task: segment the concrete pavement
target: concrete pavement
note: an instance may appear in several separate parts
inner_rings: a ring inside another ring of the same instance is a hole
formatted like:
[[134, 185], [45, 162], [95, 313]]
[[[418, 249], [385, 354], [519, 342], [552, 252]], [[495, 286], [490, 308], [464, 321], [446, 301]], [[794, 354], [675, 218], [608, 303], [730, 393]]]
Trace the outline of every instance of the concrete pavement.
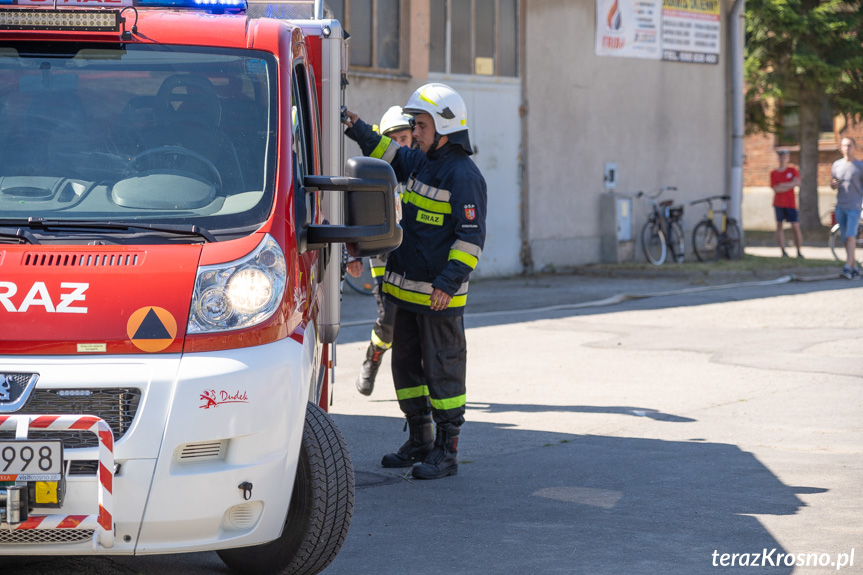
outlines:
[[[342, 333], [332, 411], [351, 448], [358, 482], [355, 518], [345, 546], [326, 573], [474, 573], [695, 574], [722, 571], [732, 573], [794, 573], [863, 572], [863, 528], [860, 524], [863, 438], [863, 358], [862, 283], [836, 279], [814, 282], [778, 282], [736, 277], [735, 287], [712, 289], [702, 281], [674, 275], [652, 278], [560, 276], [481, 282], [472, 285], [468, 319], [468, 411], [460, 446], [460, 469], [457, 477], [422, 483], [378, 465], [382, 454], [406, 440], [386, 363], [371, 398], [360, 396], [353, 388], [370, 324], [349, 326]], [[625, 301], [619, 304], [579, 307], [621, 293], [642, 294], [672, 294]], [[346, 314], [367, 314], [363, 297], [345, 294]], [[548, 310], [538, 313], [519, 311], [530, 307]], [[791, 554], [791, 567], [779, 555]]]

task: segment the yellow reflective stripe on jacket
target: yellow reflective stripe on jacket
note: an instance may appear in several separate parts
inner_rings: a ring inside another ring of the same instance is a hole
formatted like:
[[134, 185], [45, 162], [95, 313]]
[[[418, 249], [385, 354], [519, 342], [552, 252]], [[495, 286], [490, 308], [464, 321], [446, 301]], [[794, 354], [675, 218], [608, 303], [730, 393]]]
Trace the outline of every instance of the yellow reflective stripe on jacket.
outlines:
[[[424, 306], [431, 307], [431, 303], [430, 294], [426, 294], [408, 291], [388, 283], [384, 283], [382, 287], [383, 292], [392, 296], [399, 300], [406, 302]], [[448, 307], [464, 307], [466, 304], [466, 295], [454, 296], [451, 300]]]
[[433, 200], [444, 202], [449, 202], [451, 198], [451, 192], [447, 190], [432, 187], [419, 181], [414, 177], [410, 177], [406, 183], [406, 189], [415, 192], [420, 195]]
[[[397, 288], [417, 293], [431, 295], [434, 290], [433, 283], [413, 280], [409, 280], [398, 274], [393, 272], [387, 272], [384, 278], [385, 283], [389, 284]], [[466, 295], [469, 287], [469, 282], [463, 282], [455, 294], [455, 296]]]
[[392, 161], [395, 157], [396, 153], [400, 146], [387, 136], [382, 136], [378, 144], [372, 152], [371, 151], [370, 157], [384, 160], [388, 163], [392, 163]]
[[410, 388], [405, 388], [396, 390], [398, 400], [402, 400], [428, 396], [429, 394], [428, 387], [424, 385]]
[[371, 274], [373, 278], [377, 278], [383, 276], [385, 272], [385, 266], [376, 266], [370, 268]]
[[455, 397], [443, 399], [438, 399], [430, 398], [430, 402], [433, 408], [437, 410], [443, 410], [460, 408], [466, 405], [466, 395], [461, 395]]
[[478, 258], [467, 253], [457, 250], [451, 249], [448, 256], [448, 260], [454, 260], [459, 261], [474, 269], [478, 263]]
[[468, 254], [478, 259], [482, 253], [482, 249], [477, 245], [466, 241], [460, 240], [456, 240], [451, 247], [452, 250], [457, 250]]
[[411, 190], [406, 190], [402, 195], [402, 202], [412, 204], [420, 208], [430, 212], [442, 214], [451, 214], [452, 212], [451, 205], [447, 202], [433, 200], [423, 196]]
[[477, 245], [461, 240], [456, 240], [452, 245], [447, 259], [460, 261], [468, 266], [474, 270], [482, 253], [482, 249]]
[[390, 349], [392, 345], [392, 342], [385, 342], [378, 337], [374, 330], [372, 330], [371, 335], [371, 342], [376, 346], [380, 348], [386, 349]]

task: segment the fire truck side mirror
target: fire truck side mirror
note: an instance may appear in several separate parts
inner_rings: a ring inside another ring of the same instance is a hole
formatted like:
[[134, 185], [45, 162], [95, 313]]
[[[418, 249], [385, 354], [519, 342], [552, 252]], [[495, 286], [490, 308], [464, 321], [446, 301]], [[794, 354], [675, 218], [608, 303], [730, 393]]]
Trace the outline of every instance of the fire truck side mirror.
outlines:
[[365, 157], [354, 157], [346, 162], [345, 177], [306, 176], [301, 193], [303, 202], [307, 194], [316, 190], [344, 191], [344, 225], [306, 225], [298, 238], [300, 252], [325, 246], [332, 243], [345, 243], [350, 254], [355, 257], [364, 257], [392, 251], [401, 243], [402, 231], [396, 220], [395, 191], [397, 181], [390, 165], [382, 160]]

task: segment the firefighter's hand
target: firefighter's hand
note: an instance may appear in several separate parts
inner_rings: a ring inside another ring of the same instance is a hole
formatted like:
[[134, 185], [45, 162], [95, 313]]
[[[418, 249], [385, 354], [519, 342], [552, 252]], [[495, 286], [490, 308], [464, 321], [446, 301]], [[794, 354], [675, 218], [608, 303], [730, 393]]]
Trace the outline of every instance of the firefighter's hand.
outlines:
[[363, 269], [363, 265], [362, 260], [354, 260], [348, 262], [346, 267], [347, 271], [351, 276], [356, 277], [361, 277]]
[[430, 298], [431, 302], [431, 309], [434, 311], [442, 311], [447, 309], [451, 300], [451, 296], [439, 289], [435, 288], [432, 293]]
[[358, 115], [354, 113], [349, 110], [345, 110], [345, 118], [343, 122], [348, 128], [352, 128], [358, 119]]

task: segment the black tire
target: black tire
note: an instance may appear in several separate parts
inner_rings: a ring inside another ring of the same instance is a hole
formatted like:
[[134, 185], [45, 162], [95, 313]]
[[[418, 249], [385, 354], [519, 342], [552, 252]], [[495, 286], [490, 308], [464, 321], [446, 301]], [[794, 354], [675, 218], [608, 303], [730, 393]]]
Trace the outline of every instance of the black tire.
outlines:
[[345, 279], [349, 286], [356, 291], [364, 295], [373, 295], [373, 289], [375, 285], [375, 281], [371, 274], [370, 263], [369, 258], [363, 258], [363, 273], [358, 277], [354, 277], [348, 273], [345, 273]]
[[675, 221], [670, 223], [668, 243], [669, 253], [671, 260], [677, 263], [683, 263], [685, 259], [685, 240], [682, 228], [679, 223], [679, 222]]
[[702, 262], [711, 262], [717, 260], [719, 255], [719, 235], [717, 230], [711, 221], [702, 221], [698, 223], [693, 231], [693, 249], [698, 260]]
[[654, 221], [648, 221], [643, 227], [641, 236], [644, 253], [648, 261], [655, 265], [662, 265], [666, 259], [667, 251], [667, 246], [665, 236], [658, 223]]
[[284, 527], [278, 539], [262, 545], [217, 551], [218, 555], [227, 566], [239, 573], [251, 575], [314, 575], [324, 570], [336, 556], [345, 540], [352, 517], [354, 498], [354, 474], [351, 459], [344, 439], [329, 415], [317, 405], [308, 403], [296, 478]]
[[841, 241], [839, 228], [839, 224], [834, 224], [831, 230], [828, 243], [831, 253], [836, 261], [844, 261], [845, 257], [841, 256], [837, 250], [843, 250], [845, 244]]
[[735, 219], [727, 219], [725, 237], [723, 240], [724, 254], [729, 260], [736, 260], [741, 258], [743, 254], [743, 250], [742, 235], [739, 226]]

